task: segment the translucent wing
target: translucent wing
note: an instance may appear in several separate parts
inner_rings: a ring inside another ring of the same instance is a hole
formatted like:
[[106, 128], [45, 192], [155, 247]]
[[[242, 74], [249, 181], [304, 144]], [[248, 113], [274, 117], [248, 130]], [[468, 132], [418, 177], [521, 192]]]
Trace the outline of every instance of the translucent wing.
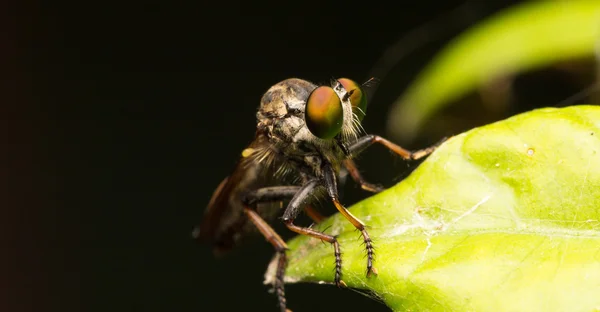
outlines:
[[[222, 255], [237, 245], [246, 237], [257, 232], [255, 228], [248, 220], [243, 212], [243, 199], [247, 192], [270, 185], [274, 182], [270, 175], [273, 164], [270, 160], [271, 154], [266, 138], [258, 137], [243, 152], [241, 158], [236, 165], [232, 173], [221, 182], [214, 192], [209, 202], [202, 221], [194, 230], [194, 237], [200, 241], [213, 245], [213, 252], [217, 255]], [[268, 205], [262, 205], [257, 209], [261, 217], [268, 221], [273, 219], [279, 211], [280, 203], [273, 203]]]

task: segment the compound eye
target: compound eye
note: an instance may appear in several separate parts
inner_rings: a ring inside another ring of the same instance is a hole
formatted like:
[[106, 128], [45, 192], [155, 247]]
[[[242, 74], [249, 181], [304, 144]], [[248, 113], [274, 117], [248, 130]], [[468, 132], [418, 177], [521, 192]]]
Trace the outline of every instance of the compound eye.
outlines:
[[367, 106], [367, 102], [366, 95], [361, 88], [357, 83], [349, 79], [345, 78], [341, 78], [337, 80], [344, 87], [347, 92], [351, 93], [350, 100], [354, 114], [358, 117], [361, 122], [366, 113]]
[[322, 139], [332, 139], [341, 131], [343, 123], [343, 107], [340, 99], [333, 89], [333, 88], [325, 86], [319, 86], [309, 96], [306, 104], [305, 113], [305, 120], [308, 128], [312, 134]]

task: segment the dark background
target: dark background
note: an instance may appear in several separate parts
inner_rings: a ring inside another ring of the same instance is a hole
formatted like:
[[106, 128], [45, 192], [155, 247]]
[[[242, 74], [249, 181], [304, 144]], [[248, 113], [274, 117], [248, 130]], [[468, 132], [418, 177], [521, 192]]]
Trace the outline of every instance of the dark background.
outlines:
[[[351, 2], [274, 2], [197, 1], [138, 1], [23, 4], [10, 19], [14, 45], [15, 84], [6, 84], [19, 97], [19, 114], [5, 120], [9, 157], [8, 197], [20, 208], [10, 211], [7, 239], [7, 271], [8, 291], [3, 299], [11, 311], [277, 311], [276, 299], [262, 283], [265, 269], [272, 256], [272, 247], [259, 238], [222, 260], [215, 261], [208, 246], [196, 244], [190, 237], [192, 227], [198, 223], [215, 187], [231, 170], [242, 149], [253, 138], [256, 110], [261, 96], [272, 84], [293, 76], [321, 83], [333, 77], [348, 77], [361, 82], [367, 79], [384, 51], [416, 28], [435, 19], [446, 19], [436, 28], [422, 34], [436, 39], [425, 45], [406, 40], [407, 49], [418, 44], [418, 49], [403, 58], [382, 81], [369, 106], [369, 114], [363, 124], [367, 131], [384, 135], [384, 122], [391, 103], [444, 43], [459, 32], [514, 1], [497, 4], [485, 1]], [[295, 311], [387, 311], [386, 307], [355, 292], [319, 285], [287, 285], [288, 306]], [[416, 166], [393, 158], [384, 149], [374, 148], [358, 161], [366, 177], [390, 187]], [[349, 182], [344, 200], [347, 205], [368, 195]], [[433, 137], [413, 143], [409, 148], [421, 148], [440, 139]]]

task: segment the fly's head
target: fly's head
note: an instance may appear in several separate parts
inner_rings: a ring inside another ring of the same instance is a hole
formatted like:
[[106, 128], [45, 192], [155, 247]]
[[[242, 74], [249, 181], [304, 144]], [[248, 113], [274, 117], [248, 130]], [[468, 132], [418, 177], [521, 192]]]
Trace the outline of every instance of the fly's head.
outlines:
[[292, 78], [280, 82], [272, 87], [263, 95], [257, 116], [258, 122], [258, 132], [265, 134], [273, 145], [289, 154], [300, 153], [310, 150], [317, 150], [321, 152], [343, 151], [342, 147], [355, 140], [362, 130], [361, 123], [366, 111], [367, 106], [366, 95], [360, 85], [349, 79], [343, 78], [332, 81], [330, 86], [325, 85], [319, 86], [301, 79]]

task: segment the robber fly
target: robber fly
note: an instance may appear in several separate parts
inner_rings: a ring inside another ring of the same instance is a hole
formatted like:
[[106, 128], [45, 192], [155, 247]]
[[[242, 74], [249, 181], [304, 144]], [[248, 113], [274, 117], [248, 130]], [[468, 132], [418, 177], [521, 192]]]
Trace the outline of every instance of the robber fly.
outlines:
[[381, 188], [367, 182], [361, 176], [352, 158], [374, 143], [379, 143], [407, 160], [415, 160], [430, 154], [437, 145], [419, 151], [411, 152], [379, 136], [364, 133], [361, 124], [367, 108], [367, 97], [363, 89], [371, 80], [361, 85], [349, 79], [343, 78], [331, 81], [331, 85], [316, 85], [305, 80], [291, 78], [275, 84], [263, 95], [257, 114], [257, 126], [254, 140], [241, 154], [241, 158], [232, 173], [221, 182], [210, 199], [203, 221], [194, 231], [195, 238], [212, 244], [215, 255], [222, 255], [237, 245], [252, 232], [260, 232], [274, 247], [278, 255], [277, 269], [273, 287], [277, 295], [281, 311], [287, 311], [284, 290], [284, 275], [287, 261], [285, 252], [287, 245], [268, 223], [277, 215], [279, 206], [272, 203], [288, 202], [281, 219], [291, 231], [319, 239], [332, 245], [335, 258], [335, 282], [337, 286], [346, 286], [341, 277], [342, 262], [339, 244], [336, 237], [311, 228], [297, 225], [293, 222], [302, 210], [317, 223], [321, 219], [310, 204], [315, 199], [325, 196], [329, 198], [342, 215], [360, 231], [365, 244], [367, 277], [375, 274], [373, 245], [364, 223], [347, 210], [340, 201], [338, 194], [338, 178], [341, 171], [345, 169], [364, 190], [378, 192]]

